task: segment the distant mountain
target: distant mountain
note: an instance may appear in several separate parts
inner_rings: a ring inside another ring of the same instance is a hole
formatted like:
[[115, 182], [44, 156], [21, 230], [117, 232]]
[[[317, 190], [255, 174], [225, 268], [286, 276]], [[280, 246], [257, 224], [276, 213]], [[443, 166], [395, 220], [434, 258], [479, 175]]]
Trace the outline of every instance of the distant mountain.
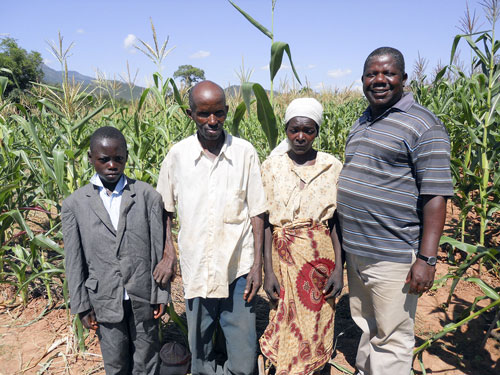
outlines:
[[[95, 78], [87, 76], [75, 71], [68, 71], [68, 77], [70, 82], [83, 83], [84, 88], [88, 91], [96, 90], [93, 92], [99, 92], [101, 89], [97, 86]], [[44, 74], [43, 82], [50, 85], [62, 85], [63, 79], [63, 72], [55, 70], [42, 63], [42, 70]], [[118, 82], [121, 86], [115, 97], [126, 100], [131, 100], [130, 90], [127, 84], [123, 82]], [[144, 89], [143, 87], [135, 86], [132, 91], [133, 99], [138, 99], [141, 95]]]

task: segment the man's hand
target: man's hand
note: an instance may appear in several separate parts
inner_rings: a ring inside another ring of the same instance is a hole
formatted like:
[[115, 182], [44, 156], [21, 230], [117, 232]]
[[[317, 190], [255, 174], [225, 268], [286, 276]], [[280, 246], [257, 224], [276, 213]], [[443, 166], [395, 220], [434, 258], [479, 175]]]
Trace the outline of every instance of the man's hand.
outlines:
[[153, 272], [153, 277], [156, 282], [162, 289], [166, 288], [169, 282], [174, 280], [176, 275], [177, 261], [176, 256], [169, 255], [169, 256], [164, 255], [160, 262], [158, 263]]
[[153, 311], [154, 317], [154, 319], [157, 319], [161, 317], [165, 312], [165, 304], [157, 304], [154, 309]]
[[264, 289], [270, 301], [274, 304], [278, 302], [280, 294], [280, 286], [277, 278], [274, 272], [272, 271], [268, 271], [270, 272], [265, 272], [264, 283]]
[[342, 290], [343, 286], [343, 269], [340, 267], [335, 267], [334, 271], [330, 275], [325, 285], [323, 292], [325, 299], [335, 298], [339, 296]]
[[[436, 256], [439, 244], [439, 240], [441, 236], [446, 217], [446, 201], [445, 197], [441, 196], [423, 195], [423, 232], [419, 250], [419, 253], [427, 257]], [[417, 258], [415, 262], [412, 266], [407, 276], [405, 283], [409, 283], [409, 293], [414, 294], [420, 294], [430, 289], [433, 284], [435, 272], [435, 266], [428, 265], [424, 260]]]
[[91, 309], [87, 311], [82, 313], [79, 313], [79, 317], [81, 321], [83, 326], [88, 329], [97, 330], [98, 326], [98, 324], [96, 320], [95, 314], [93, 309]]
[[254, 297], [257, 293], [259, 289], [262, 284], [262, 264], [258, 263], [253, 265], [250, 271], [247, 275], [247, 281], [243, 297], [246, 302], [251, 302]]
[[434, 279], [435, 271], [435, 266], [431, 266], [421, 259], [417, 259], [411, 268], [407, 276], [405, 283], [409, 283], [410, 285], [409, 294], [420, 294], [428, 290], [432, 287]]

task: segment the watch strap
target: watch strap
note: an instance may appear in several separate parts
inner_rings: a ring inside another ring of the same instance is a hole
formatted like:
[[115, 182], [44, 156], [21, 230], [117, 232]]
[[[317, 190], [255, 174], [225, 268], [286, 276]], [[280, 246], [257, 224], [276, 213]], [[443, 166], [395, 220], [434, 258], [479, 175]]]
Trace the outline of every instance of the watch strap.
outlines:
[[435, 266], [437, 261], [437, 258], [434, 256], [428, 257], [423, 255], [418, 252], [417, 255], [418, 258], [424, 260], [428, 265]]

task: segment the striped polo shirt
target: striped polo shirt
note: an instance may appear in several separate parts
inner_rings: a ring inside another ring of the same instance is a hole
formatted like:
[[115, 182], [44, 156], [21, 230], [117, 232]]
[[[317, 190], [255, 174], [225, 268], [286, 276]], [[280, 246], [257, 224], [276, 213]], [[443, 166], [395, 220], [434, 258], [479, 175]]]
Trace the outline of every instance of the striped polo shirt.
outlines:
[[339, 179], [337, 202], [343, 237], [343, 247], [346, 252], [377, 259], [402, 263], [411, 263], [412, 253], [418, 251], [423, 226], [422, 213], [422, 195], [453, 196], [453, 188], [450, 170], [450, 149], [449, 138], [445, 128], [432, 112], [415, 102], [411, 93], [406, 93], [398, 102], [379, 117], [372, 119], [370, 109], [366, 110], [353, 126], [347, 139], [345, 153], [345, 163]]

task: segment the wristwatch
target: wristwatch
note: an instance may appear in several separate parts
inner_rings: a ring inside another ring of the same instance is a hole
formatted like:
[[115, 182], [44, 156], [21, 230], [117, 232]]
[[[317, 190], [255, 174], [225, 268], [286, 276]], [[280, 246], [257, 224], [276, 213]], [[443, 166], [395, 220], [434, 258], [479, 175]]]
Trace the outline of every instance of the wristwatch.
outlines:
[[427, 257], [419, 253], [417, 253], [417, 257], [425, 261], [426, 261], [427, 264], [431, 266], [435, 266], [437, 262], [437, 258], [434, 256]]

